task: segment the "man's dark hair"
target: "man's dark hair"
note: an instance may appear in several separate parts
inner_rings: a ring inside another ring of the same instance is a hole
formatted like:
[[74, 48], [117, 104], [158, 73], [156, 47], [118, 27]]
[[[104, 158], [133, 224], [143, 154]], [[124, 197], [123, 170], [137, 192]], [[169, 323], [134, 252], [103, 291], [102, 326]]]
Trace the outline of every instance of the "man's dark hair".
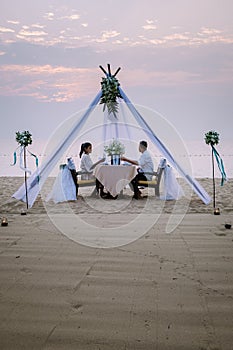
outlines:
[[147, 142], [145, 141], [140, 141], [140, 145], [145, 146], [143, 147], [147, 148]]

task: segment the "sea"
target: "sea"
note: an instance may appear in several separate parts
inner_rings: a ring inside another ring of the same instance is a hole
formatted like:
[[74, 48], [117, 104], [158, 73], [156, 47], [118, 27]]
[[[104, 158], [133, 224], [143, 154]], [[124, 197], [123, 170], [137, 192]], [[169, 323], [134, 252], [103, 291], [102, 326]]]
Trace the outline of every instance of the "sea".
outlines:
[[[211, 147], [200, 141], [187, 141], [185, 144], [187, 151], [184, 153], [179, 154], [179, 159], [185, 158], [187, 163], [187, 157], [191, 168], [193, 178], [211, 178], [213, 175]], [[0, 177], [20, 177], [24, 176], [24, 172], [21, 168], [19, 150], [16, 143], [11, 140], [0, 140]], [[233, 178], [233, 141], [226, 141], [216, 146], [216, 148], [222, 158], [227, 178]], [[39, 164], [39, 167], [46, 159], [47, 155], [44, 150], [47, 141], [39, 140], [28, 147], [29, 151], [37, 156]], [[77, 168], [79, 169], [80, 159], [78, 154], [79, 150], [74, 148], [68, 153], [64, 155], [63, 160], [64, 161], [66, 157], [72, 157]], [[26, 158], [27, 168], [33, 173], [36, 169], [36, 165], [35, 158], [28, 151]], [[158, 150], [153, 156], [155, 168], [163, 156]], [[216, 161], [214, 159], [214, 173], [216, 178], [221, 178], [221, 174], [218, 168]], [[56, 166], [50, 174], [53, 177], [57, 175], [60, 167]], [[93, 152], [91, 156], [94, 163], [101, 155]], [[15, 150], [17, 155], [16, 164], [14, 164], [14, 154]], [[29, 171], [26, 176], [30, 176]], [[177, 175], [179, 177], [178, 172]]]

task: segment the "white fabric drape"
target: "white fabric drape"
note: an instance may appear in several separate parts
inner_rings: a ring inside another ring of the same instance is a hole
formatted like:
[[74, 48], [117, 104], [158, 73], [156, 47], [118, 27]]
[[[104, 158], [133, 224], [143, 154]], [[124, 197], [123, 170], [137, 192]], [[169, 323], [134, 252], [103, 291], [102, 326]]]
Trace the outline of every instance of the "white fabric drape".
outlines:
[[[90, 114], [101, 98], [102, 93], [101, 90], [82, 116], [67, 134], [61, 141], [58, 147], [48, 158], [44, 164], [34, 173], [31, 176], [28, 180], [28, 202], [30, 208], [36, 199], [42, 186], [52, 170], [65, 152], [75, 139], [87, 120]], [[120, 92], [123, 99], [138, 124], [144, 131], [149, 138], [153, 143], [161, 152], [171, 165], [174, 167], [193, 189], [205, 204], [209, 204], [211, 200], [209, 196], [199, 183], [184, 171], [167, 148], [159, 139], [128, 98], [121, 88], [119, 87]], [[19, 200], [26, 201], [25, 194], [25, 187], [23, 184], [13, 195], [13, 197]], [[40, 181], [38, 183], [38, 176]], [[118, 125], [117, 130], [118, 132]]]
[[136, 119], [138, 123], [143, 129], [147, 135], [150, 139], [167, 159], [172, 166], [176, 169], [193, 189], [196, 193], [202, 200], [205, 204], [209, 204], [211, 200], [210, 196], [208, 194], [199, 183], [183, 170], [182, 168], [174, 158], [170, 151], [166, 148], [166, 147], [159, 139], [141, 115], [136, 109], [124, 92], [121, 88], [122, 87], [118, 87], [122, 97], [127, 105], [129, 109]]
[[[97, 95], [93, 101], [81, 117], [77, 122], [67, 134], [64, 139], [61, 140], [59, 146], [55, 150], [41, 166], [36, 172], [34, 172], [28, 180], [28, 203], [29, 207], [32, 207], [44, 183], [52, 170], [65, 152], [75, 139], [92, 111], [95, 108], [99, 101], [102, 93], [101, 94], [101, 90]], [[25, 184], [24, 184], [11, 196], [19, 200], [26, 202]]]
[[173, 171], [172, 167], [169, 166], [166, 162], [166, 160], [165, 159], [164, 166], [164, 183], [163, 190], [160, 196], [160, 199], [163, 200], [178, 200], [185, 195], [183, 190], [179, 183], [178, 182]]
[[52, 200], [55, 204], [56, 203], [67, 201], [72, 201], [77, 199], [76, 194], [76, 188], [70, 171], [68, 166], [66, 165], [60, 169], [59, 173], [55, 180], [52, 190], [49, 194], [46, 199], [46, 201]]

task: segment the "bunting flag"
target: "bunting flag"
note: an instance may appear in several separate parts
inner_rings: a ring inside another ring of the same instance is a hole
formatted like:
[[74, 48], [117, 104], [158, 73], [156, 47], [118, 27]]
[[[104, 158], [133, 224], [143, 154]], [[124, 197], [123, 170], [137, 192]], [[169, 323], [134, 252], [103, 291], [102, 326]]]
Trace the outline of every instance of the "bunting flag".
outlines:
[[223, 186], [224, 182], [227, 181], [227, 177], [225, 171], [223, 161], [218, 152], [212, 144], [212, 150], [214, 155], [219, 169], [221, 173], [222, 178], [221, 181], [221, 186]]

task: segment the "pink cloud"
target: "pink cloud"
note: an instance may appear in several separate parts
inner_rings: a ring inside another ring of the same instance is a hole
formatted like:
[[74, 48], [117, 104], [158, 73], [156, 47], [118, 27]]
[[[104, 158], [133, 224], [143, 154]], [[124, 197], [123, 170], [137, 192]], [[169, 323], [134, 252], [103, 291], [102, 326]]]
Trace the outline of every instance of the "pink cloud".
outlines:
[[0, 71], [2, 78], [0, 89], [1, 95], [8, 96], [29, 96], [46, 102], [50, 101], [65, 102], [71, 101], [81, 97], [88, 96], [93, 88], [94, 92], [98, 83], [98, 77], [96, 77], [96, 69], [92, 69], [72, 68], [59, 66], [53, 67], [49, 65], [39, 66], [6, 65], [0, 67]]

